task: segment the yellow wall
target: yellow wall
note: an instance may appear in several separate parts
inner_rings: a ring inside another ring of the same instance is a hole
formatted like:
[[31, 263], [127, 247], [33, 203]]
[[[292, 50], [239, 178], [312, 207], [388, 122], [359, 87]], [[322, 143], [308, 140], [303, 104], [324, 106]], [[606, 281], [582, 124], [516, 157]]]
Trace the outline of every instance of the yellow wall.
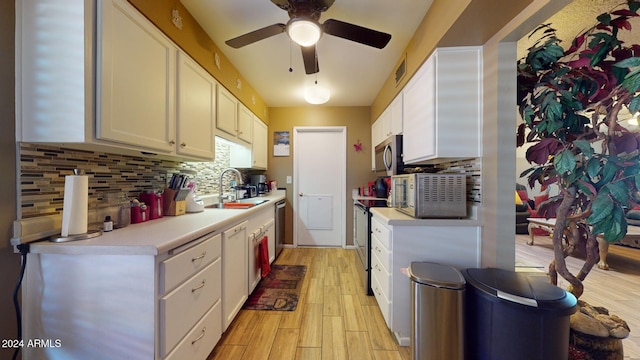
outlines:
[[[268, 178], [278, 181], [278, 187], [285, 187], [287, 191], [287, 228], [285, 233], [286, 243], [293, 243], [292, 211], [293, 197], [293, 184], [286, 184], [286, 176], [293, 176], [293, 149], [295, 140], [291, 138], [291, 155], [286, 157], [273, 157], [273, 131], [289, 131], [293, 138], [293, 126], [347, 126], [347, 167], [346, 190], [347, 194], [346, 205], [346, 237], [347, 245], [353, 245], [352, 233], [353, 221], [351, 195], [352, 189], [363, 185], [375, 179], [375, 175], [371, 171], [371, 148], [370, 107], [316, 107], [306, 106], [304, 107], [270, 108]], [[356, 152], [353, 145], [358, 142], [362, 143], [362, 151]]]
[[[227, 89], [256, 115], [268, 124], [269, 120], [267, 105], [223, 54], [216, 45], [186, 9], [179, 0], [127, 0], [133, 5], [162, 31], [218, 80]], [[175, 27], [171, 21], [171, 14], [173, 9], [178, 9], [183, 23], [182, 30]], [[220, 70], [215, 66], [214, 53], [219, 55], [221, 66]], [[238, 78], [242, 83], [242, 88], [238, 89], [236, 85]]]

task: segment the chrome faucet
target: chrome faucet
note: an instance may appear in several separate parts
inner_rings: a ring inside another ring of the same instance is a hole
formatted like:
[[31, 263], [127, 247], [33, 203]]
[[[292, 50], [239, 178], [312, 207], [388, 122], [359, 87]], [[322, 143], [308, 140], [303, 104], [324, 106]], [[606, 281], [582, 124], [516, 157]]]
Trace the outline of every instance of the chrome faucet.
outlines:
[[239, 170], [238, 170], [234, 168], [226, 168], [224, 169], [223, 169], [220, 175], [219, 182], [218, 187], [219, 185], [219, 207], [222, 208], [223, 204], [223, 188], [222, 184], [224, 176], [226, 172], [231, 171], [235, 173], [237, 178], [237, 185], [243, 185], [242, 176], [242, 175]]

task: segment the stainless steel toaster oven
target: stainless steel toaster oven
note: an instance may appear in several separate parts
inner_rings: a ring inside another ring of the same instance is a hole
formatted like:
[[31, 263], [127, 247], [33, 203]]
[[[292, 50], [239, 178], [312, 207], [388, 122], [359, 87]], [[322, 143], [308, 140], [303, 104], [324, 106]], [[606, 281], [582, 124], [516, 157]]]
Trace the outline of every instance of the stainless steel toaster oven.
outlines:
[[467, 216], [466, 186], [466, 176], [462, 174], [447, 174], [416, 173], [412, 174], [395, 175], [391, 177], [392, 185], [392, 207], [415, 218], [463, 218]]

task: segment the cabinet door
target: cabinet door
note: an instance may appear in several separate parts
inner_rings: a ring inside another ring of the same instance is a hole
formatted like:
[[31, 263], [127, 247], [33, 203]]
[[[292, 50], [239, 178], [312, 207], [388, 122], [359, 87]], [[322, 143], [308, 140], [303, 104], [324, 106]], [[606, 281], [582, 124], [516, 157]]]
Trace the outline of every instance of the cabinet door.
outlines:
[[410, 163], [434, 156], [436, 152], [435, 103], [435, 60], [433, 56], [428, 58], [422, 66], [406, 86], [403, 93], [404, 128], [408, 131], [404, 131], [403, 138], [403, 159], [405, 163]]
[[234, 139], [236, 136], [236, 123], [238, 115], [238, 104], [236, 98], [227, 90], [223, 86], [219, 85], [217, 87], [217, 108], [216, 127], [228, 135], [220, 134], [224, 137]]
[[175, 150], [175, 72], [176, 46], [125, 0], [108, 0], [100, 2], [99, 15], [101, 25], [98, 31], [98, 50], [97, 73], [97, 115], [96, 138], [152, 149], [159, 152], [170, 153]]
[[178, 154], [193, 156], [208, 160], [214, 160], [214, 136], [216, 83], [212, 76], [186, 54], [179, 52], [178, 57], [177, 124]]
[[260, 120], [254, 116], [253, 139], [252, 146], [253, 158], [253, 162], [252, 167], [258, 169], [267, 169], [268, 153], [268, 147], [267, 143], [268, 129], [266, 125]]
[[250, 144], [252, 140], [253, 117], [254, 117], [251, 111], [246, 107], [238, 102], [239, 110], [238, 108], [237, 131], [237, 135], [238, 139]]
[[223, 332], [227, 328], [241, 308], [248, 296], [248, 260], [247, 237], [247, 226], [248, 222], [245, 221], [223, 232], [223, 240], [222, 261], [223, 265], [222, 276], [222, 290]]
[[371, 131], [371, 162], [372, 160], [371, 167], [372, 171], [375, 171], [376, 166], [375, 161], [375, 147], [383, 140], [382, 133], [382, 120], [380, 117], [372, 124]]
[[399, 93], [390, 105], [390, 113], [389, 120], [390, 124], [389, 127], [390, 135], [398, 135], [403, 133], [403, 94]]

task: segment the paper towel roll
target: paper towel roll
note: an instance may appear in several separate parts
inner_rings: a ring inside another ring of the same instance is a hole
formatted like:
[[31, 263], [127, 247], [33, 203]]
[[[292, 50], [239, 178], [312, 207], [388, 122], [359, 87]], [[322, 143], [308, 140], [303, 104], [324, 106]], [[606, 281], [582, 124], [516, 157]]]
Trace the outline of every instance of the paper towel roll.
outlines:
[[66, 237], [66, 236], [87, 233], [88, 213], [88, 177], [84, 175], [70, 175], [65, 177], [65, 183], [63, 207], [61, 236]]

